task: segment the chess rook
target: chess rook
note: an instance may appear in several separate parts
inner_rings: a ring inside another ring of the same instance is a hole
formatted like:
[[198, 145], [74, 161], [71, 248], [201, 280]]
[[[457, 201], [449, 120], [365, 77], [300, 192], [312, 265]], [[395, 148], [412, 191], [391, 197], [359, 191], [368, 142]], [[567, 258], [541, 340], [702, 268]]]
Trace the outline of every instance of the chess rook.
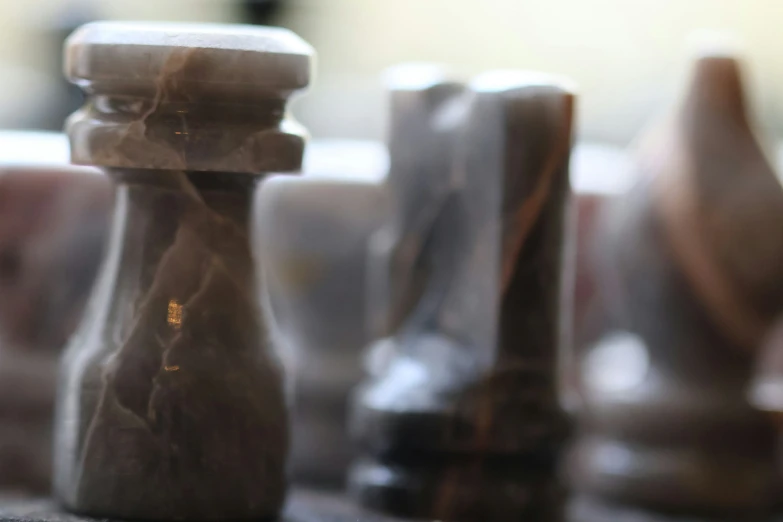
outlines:
[[304, 144], [302, 130], [285, 116], [286, 98], [308, 85], [312, 49], [286, 30], [239, 26], [109, 23], [83, 25], [65, 43], [65, 73], [88, 94], [86, 104], [66, 122], [74, 163], [100, 166], [117, 183], [115, 208], [106, 257], [84, 319], [63, 357], [55, 429], [55, 496], [69, 510], [90, 516], [155, 520], [213, 520], [273, 518], [281, 507], [285, 492], [284, 468], [288, 442], [287, 421], [281, 373], [260, 309], [248, 230], [253, 189], [264, 173], [299, 171]]

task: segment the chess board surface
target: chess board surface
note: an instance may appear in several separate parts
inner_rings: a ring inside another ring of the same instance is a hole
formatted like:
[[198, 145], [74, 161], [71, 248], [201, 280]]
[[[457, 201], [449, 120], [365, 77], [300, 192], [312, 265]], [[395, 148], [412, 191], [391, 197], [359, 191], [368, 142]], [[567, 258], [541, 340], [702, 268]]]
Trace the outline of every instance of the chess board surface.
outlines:
[[[338, 495], [319, 493], [303, 490], [291, 492], [283, 516], [277, 522], [402, 522], [409, 519], [394, 518], [367, 511]], [[676, 516], [642, 510], [600, 502], [584, 497], [576, 497], [567, 504], [567, 522], [776, 522], [783, 522], [783, 517], [779, 516], [767, 518], [763, 517], [739, 518], [729, 515], [722, 517]], [[93, 522], [97, 521], [108, 522], [110, 519], [97, 519], [70, 514], [60, 511], [52, 501], [47, 499], [24, 500], [0, 497], [0, 522]]]
[[566, 509], [566, 522], [779, 522], [783, 521], [780, 516], [774, 517], [759, 515], [739, 516], [732, 514], [708, 516], [688, 515], [675, 515], [657, 512], [621, 505], [613, 504], [582, 496], [577, 496], [570, 500]]
[[[342, 497], [306, 491], [295, 491], [290, 494], [284, 514], [278, 522], [398, 522], [402, 520], [369, 512], [360, 508]], [[0, 500], [0, 522], [82, 522], [109, 521], [109, 519], [97, 519], [70, 514], [60, 511], [55, 503], [48, 499], [23, 500], [19, 499], [8, 498]]]

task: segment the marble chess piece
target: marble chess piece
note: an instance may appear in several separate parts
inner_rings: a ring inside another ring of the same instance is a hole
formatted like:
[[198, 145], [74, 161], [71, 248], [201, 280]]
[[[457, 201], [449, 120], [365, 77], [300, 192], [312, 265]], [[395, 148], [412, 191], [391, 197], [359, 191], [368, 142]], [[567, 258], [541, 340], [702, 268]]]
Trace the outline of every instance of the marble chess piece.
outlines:
[[565, 465], [575, 497], [570, 508], [571, 522], [619, 520], [753, 520], [768, 514], [778, 494], [779, 481], [775, 466], [775, 436], [770, 420], [748, 402], [747, 394], [760, 345], [783, 305], [783, 190], [754, 133], [747, 111], [739, 58], [729, 53], [707, 53], [697, 57], [688, 89], [675, 111], [643, 137], [634, 162], [639, 178], [634, 188], [615, 202], [605, 215], [598, 234], [594, 272], [606, 310], [605, 330], [596, 343], [583, 352], [580, 362], [581, 396], [576, 437]]
[[493, 70], [465, 85], [436, 74], [401, 75], [392, 87], [389, 176], [390, 210], [387, 222], [371, 243], [378, 261], [372, 272], [376, 284], [374, 316], [384, 336], [370, 346], [368, 376], [356, 393], [351, 426], [362, 452], [350, 472], [349, 491], [365, 507], [399, 516], [457, 521], [559, 520], [560, 492], [554, 476], [555, 460], [565, 431], [556, 391], [556, 355], [560, 337], [561, 256], [565, 235], [565, 207], [570, 189], [568, 175], [574, 96], [568, 83], [537, 73]]
[[65, 75], [87, 93], [87, 103], [69, 118], [67, 125], [73, 163], [98, 166], [116, 182], [116, 200], [106, 256], [84, 318], [63, 356], [55, 428], [54, 487], [56, 499], [69, 511], [92, 516], [155, 520], [233, 520], [273, 517], [280, 511], [286, 492], [285, 466], [289, 438], [282, 372], [258, 297], [249, 230], [254, 187], [267, 173], [300, 171], [305, 138], [303, 129], [287, 116], [287, 98], [309, 85], [312, 48], [288, 30], [245, 26], [103, 22], [84, 25], [68, 39], [65, 49]]

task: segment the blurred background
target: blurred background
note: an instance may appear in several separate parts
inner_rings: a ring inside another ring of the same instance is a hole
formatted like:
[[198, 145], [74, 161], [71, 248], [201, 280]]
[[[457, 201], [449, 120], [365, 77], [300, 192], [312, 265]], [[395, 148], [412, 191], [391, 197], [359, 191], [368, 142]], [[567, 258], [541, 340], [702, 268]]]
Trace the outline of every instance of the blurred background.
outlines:
[[619, 145], [627, 145], [642, 126], [672, 95], [684, 74], [687, 43], [694, 30], [705, 28], [734, 32], [744, 44], [748, 57], [747, 78], [757, 119], [768, 137], [776, 140], [783, 130], [783, 70], [777, 58], [779, 22], [783, 17], [783, 3], [776, 0], [633, 0], [482, 0], [254, 0], [3, 0], [0, 4], [0, 128], [60, 130], [64, 116], [79, 104], [78, 97], [60, 77], [60, 52], [62, 40], [75, 25], [95, 19], [160, 20], [261, 23], [289, 27], [318, 49], [318, 77], [310, 93], [296, 102], [294, 112], [316, 138], [382, 138], [384, 126], [384, 95], [379, 73], [388, 66], [409, 60], [442, 62], [453, 67], [455, 74], [469, 76], [490, 68], [529, 68], [567, 75], [579, 85], [579, 138]]
[[[388, 114], [383, 72], [391, 66], [410, 61], [443, 63], [462, 80], [496, 68], [532, 69], [570, 77], [578, 87], [576, 139], [570, 174], [577, 194], [576, 268], [573, 277], [573, 340], [565, 339], [562, 345], [589, 353], [608, 330], [598, 290], [603, 285], [588, 268], [588, 254], [597, 243], [592, 233], [601, 210], [634, 182], [624, 150], [647, 124], [671, 104], [687, 77], [694, 35], [706, 29], [735, 37], [745, 50], [744, 78], [753, 119], [769, 151], [776, 151], [783, 135], [783, 64], [778, 57], [783, 0], [47, 0], [0, 0], [0, 345], [0, 488], [15, 487], [42, 492], [49, 487], [50, 439], [56, 358], [79, 319], [103, 250], [113, 198], [107, 179], [86, 168], [66, 169], [68, 146], [63, 135], [8, 132], [24, 130], [61, 131], [65, 118], [82, 104], [82, 94], [62, 78], [62, 47], [66, 36], [83, 23], [101, 19], [244, 23], [279, 26], [293, 30], [317, 49], [316, 77], [308, 94], [293, 101], [293, 112], [314, 137], [305, 157], [305, 183], [286, 185], [267, 202], [278, 221], [258, 219], [277, 233], [266, 246], [270, 274], [284, 274], [286, 266], [300, 259], [317, 260], [321, 270], [304, 291], [271, 278], [270, 291], [279, 322], [299, 356], [293, 468], [298, 481], [341, 486], [352, 450], [345, 433], [348, 395], [364, 374], [361, 355], [369, 340], [365, 325], [365, 268], [368, 240], [381, 224], [388, 157], [378, 141], [384, 138]], [[587, 375], [624, 377], [635, 362], [636, 336], [624, 337], [587, 360]], [[567, 407], [573, 411], [580, 373], [575, 357], [563, 357]], [[706, 411], [715, 403], [747, 406], [739, 386], [730, 397], [701, 395]], [[671, 306], [666, 294], [659, 302], [667, 328]], [[777, 199], [769, 208], [780, 210], [783, 193], [766, 191]], [[772, 211], [769, 231], [782, 230]], [[748, 378], [752, 361], [748, 362], [737, 381]], [[711, 329], [700, 327], [712, 350]], [[20, 423], [17, 410], [34, 411]], [[758, 459], [765, 466], [773, 459], [766, 453]], [[736, 178], [737, 187], [745, 187], [746, 178]], [[743, 226], [756, 219], [749, 212]], [[344, 305], [332, 306], [337, 294]], [[770, 266], [781, 266], [771, 254]], [[719, 415], [714, 425], [728, 422]], [[683, 347], [701, 346], [688, 340]], [[344, 174], [356, 173], [348, 183]]]

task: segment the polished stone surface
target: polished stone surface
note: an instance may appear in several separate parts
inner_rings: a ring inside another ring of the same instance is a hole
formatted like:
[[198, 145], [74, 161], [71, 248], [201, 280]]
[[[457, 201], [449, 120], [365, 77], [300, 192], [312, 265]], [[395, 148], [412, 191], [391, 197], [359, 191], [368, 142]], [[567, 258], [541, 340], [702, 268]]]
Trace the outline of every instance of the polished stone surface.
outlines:
[[351, 427], [364, 453], [351, 470], [350, 491], [363, 505], [396, 515], [449, 520], [557, 520], [561, 493], [555, 481], [553, 461], [565, 430], [556, 395], [556, 353], [559, 340], [561, 256], [564, 237], [573, 100], [570, 89], [553, 78], [533, 73], [502, 71], [484, 74], [467, 86], [450, 82], [436, 71], [402, 70], [393, 71], [389, 186], [392, 209], [386, 226], [374, 237], [377, 321], [387, 336], [370, 347], [368, 377], [357, 393]]
[[[279, 520], [281, 522], [401, 522], [401, 519], [384, 516], [364, 510], [341, 497], [301, 490], [297, 490], [290, 494], [283, 513]], [[43, 499], [34, 500], [4, 499], [0, 498], [0, 522], [94, 522], [96, 519], [69, 514], [59, 510], [52, 501]], [[107, 522], [110, 519], [100, 519]]]
[[617, 505], [583, 497], [577, 497], [570, 500], [567, 509], [569, 522], [769, 522], [780, 520], [776, 517], [743, 513], [735, 513], [728, 511], [714, 513], [710, 515], [702, 514], [680, 514], [663, 512], [624, 505]]
[[253, 27], [107, 23], [92, 23], [76, 31], [66, 45], [66, 74], [89, 94], [86, 105], [67, 122], [73, 161], [102, 166], [118, 185], [108, 251], [84, 320], [68, 346], [62, 362], [55, 431], [54, 488], [57, 500], [71, 511], [95, 516], [155, 520], [219, 520], [271, 518], [279, 512], [285, 495], [288, 424], [282, 376], [272, 333], [267, 327], [268, 310], [259, 303], [259, 290], [249, 231], [253, 193], [258, 179], [269, 171], [297, 171], [304, 141], [302, 129], [286, 118], [285, 103], [290, 94], [308, 83], [311, 48], [288, 31]]

